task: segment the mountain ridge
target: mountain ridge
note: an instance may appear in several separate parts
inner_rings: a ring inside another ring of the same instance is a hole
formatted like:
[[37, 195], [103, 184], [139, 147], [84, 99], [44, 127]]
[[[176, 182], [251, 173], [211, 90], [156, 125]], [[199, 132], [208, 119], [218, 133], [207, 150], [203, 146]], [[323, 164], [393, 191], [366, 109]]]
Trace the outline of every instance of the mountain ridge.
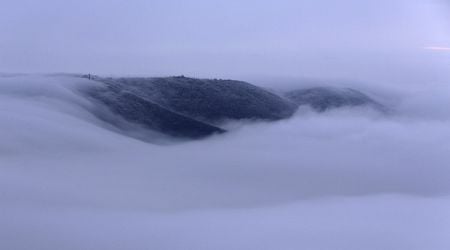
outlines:
[[[85, 89], [84, 92], [92, 101], [105, 106], [113, 113], [121, 117], [127, 121], [170, 136], [191, 139], [199, 139], [207, 136], [227, 132], [220, 126], [224, 122], [232, 120], [275, 121], [290, 118], [301, 105], [308, 105], [317, 112], [324, 112], [331, 109], [349, 106], [367, 106], [383, 112], [384, 106], [358, 90], [347, 88], [341, 88], [318, 87], [298, 89], [279, 94], [258, 86], [242, 81], [231, 80], [190, 78], [182, 76], [164, 77], [119, 77], [119, 78], [84, 75], [83, 77], [100, 83], [102, 85]], [[93, 111], [98, 117], [117, 126], [112, 120]]]

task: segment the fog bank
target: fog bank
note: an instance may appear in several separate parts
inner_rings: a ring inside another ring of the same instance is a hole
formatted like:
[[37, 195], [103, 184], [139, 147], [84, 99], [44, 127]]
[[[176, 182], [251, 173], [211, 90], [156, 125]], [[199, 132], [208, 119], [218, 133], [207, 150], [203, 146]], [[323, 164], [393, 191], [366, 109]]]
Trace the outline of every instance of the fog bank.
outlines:
[[0, 157], [1, 185], [0, 246], [6, 249], [27, 249], [37, 246], [46, 249], [261, 249], [337, 249], [446, 249], [450, 243], [445, 236], [449, 234], [450, 156], [450, 132], [449, 89], [440, 85], [423, 88], [373, 87], [369, 84], [364, 87], [395, 110], [394, 114], [384, 115], [362, 107], [337, 109], [320, 114], [304, 106], [290, 119], [274, 122], [241, 121], [229, 123], [230, 132], [196, 141], [181, 142], [169, 141], [164, 145], [143, 142], [116, 132], [89, 112], [93, 104], [76, 89], [98, 83], [77, 77], [25, 75], [2, 77], [0, 81]]

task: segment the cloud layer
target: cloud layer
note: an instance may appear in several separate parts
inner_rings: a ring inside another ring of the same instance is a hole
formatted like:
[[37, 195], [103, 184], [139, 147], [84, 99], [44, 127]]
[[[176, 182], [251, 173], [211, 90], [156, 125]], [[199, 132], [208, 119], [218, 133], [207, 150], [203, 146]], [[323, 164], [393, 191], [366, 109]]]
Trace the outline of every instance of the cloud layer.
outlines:
[[319, 114], [303, 107], [292, 119], [271, 123], [229, 123], [232, 132], [198, 141], [162, 145], [145, 143], [116, 133], [88, 112], [91, 104], [75, 89], [94, 82], [67, 76], [17, 76], [1, 78], [0, 171], [2, 213], [0, 231], [2, 248], [25, 249], [36, 245], [48, 249], [130, 249], [148, 248], [167, 249], [261, 249], [289, 249], [293, 248], [326, 249], [337, 247], [348, 249], [445, 249], [449, 243], [446, 236], [450, 231], [449, 216], [450, 171], [449, 167], [450, 134], [449, 89], [439, 85], [431, 85], [426, 88], [413, 87], [400, 91], [398, 87], [386, 96], [387, 89], [372, 88], [373, 93], [392, 100], [396, 113], [387, 116], [361, 108], [343, 109]]

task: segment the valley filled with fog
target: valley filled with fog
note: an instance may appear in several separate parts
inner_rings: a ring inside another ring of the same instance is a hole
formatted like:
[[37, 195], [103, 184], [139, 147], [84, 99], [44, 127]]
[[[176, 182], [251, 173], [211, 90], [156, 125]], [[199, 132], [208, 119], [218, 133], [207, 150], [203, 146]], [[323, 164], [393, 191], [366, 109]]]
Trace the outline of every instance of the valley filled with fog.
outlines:
[[0, 10], [0, 250], [424, 250], [450, 250], [450, 2], [446, 0], [212, 0], [63, 0], [2, 0]]
[[[290, 118], [274, 121], [248, 120], [231, 120], [220, 123], [228, 131], [199, 139], [179, 139], [143, 129], [135, 130], [132, 135], [123, 133], [91, 112], [97, 104], [83, 94], [80, 89], [100, 85], [98, 81], [70, 75], [5, 75], [0, 78], [0, 133], [1, 209], [0, 220], [1, 244], [6, 249], [81, 249], [292, 249], [296, 248], [319, 249], [446, 249], [450, 242], [447, 236], [450, 231], [450, 154], [450, 133], [449, 88], [442, 85], [431, 85], [427, 88], [390, 89], [386, 87], [362, 87], [374, 98], [390, 108], [390, 113], [381, 112], [364, 106], [341, 107], [320, 112], [306, 105], [300, 106]], [[300, 82], [285, 88], [299, 88], [305, 85]], [[136, 133], [145, 133], [140, 138]]]

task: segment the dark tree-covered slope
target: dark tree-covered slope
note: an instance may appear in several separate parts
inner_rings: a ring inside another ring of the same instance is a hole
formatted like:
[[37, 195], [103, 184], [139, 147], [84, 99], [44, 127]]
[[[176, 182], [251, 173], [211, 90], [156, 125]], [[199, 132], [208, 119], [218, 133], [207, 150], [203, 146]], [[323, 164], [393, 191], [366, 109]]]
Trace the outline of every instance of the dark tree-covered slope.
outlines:
[[307, 105], [311, 106], [315, 110], [321, 112], [331, 109], [336, 108], [347, 106], [369, 106], [376, 109], [380, 111], [385, 111], [384, 106], [380, 104], [365, 94], [359, 91], [349, 88], [342, 88], [320, 87], [316, 87], [310, 88], [296, 90], [286, 93], [286, 97], [293, 102], [300, 106], [303, 105]]
[[152, 78], [98, 78], [94, 79], [102, 83], [103, 87], [91, 88], [87, 92], [91, 98], [107, 106], [109, 110], [130, 122], [139, 124], [147, 128], [170, 135], [180, 137], [197, 138], [216, 133], [225, 132], [217, 126], [220, 122], [232, 119], [277, 120], [289, 117], [295, 112], [296, 106], [286, 99], [261, 88], [245, 82], [229, 80], [218, 80], [198, 79], [182, 77]]
[[[242, 81], [209, 79], [199, 79], [182, 77], [146, 78], [139, 77], [125, 78], [110, 78], [92, 77], [101, 85], [84, 90], [90, 98], [127, 122], [138, 125], [153, 131], [157, 131], [167, 135], [185, 138], [199, 138], [218, 133], [226, 132], [220, 126], [222, 122], [229, 120], [263, 120], [272, 121], [288, 118], [293, 115], [299, 106], [308, 105], [318, 112], [322, 112], [330, 109], [348, 106], [369, 106], [380, 111], [386, 111], [385, 107], [360, 91], [348, 88], [337, 88], [323, 87], [307, 88], [291, 91], [282, 96], [278, 95], [267, 90]], [[96, 115], [114, 125], [119, 126], [118, 121], [104, 115], [98, 109]]]

